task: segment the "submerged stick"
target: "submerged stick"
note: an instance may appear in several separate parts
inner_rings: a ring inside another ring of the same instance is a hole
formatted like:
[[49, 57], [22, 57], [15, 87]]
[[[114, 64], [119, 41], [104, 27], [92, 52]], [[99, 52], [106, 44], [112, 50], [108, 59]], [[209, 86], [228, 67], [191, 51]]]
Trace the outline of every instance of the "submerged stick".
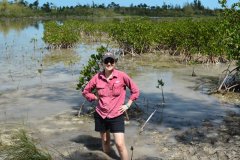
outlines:
[[86, 101], [85, 99], [84, 101], [81, 105], [78, 112], [78, 118], [80, 116], [82, 109]]
[[155, 112], [152, 112], [150, 116], [148, 118], [143, 125], [140, 130], [140, 134], [142, 132], [144, 128], [147, 123], [151, 118], [157, 110], [156, 108], [154, 111]]

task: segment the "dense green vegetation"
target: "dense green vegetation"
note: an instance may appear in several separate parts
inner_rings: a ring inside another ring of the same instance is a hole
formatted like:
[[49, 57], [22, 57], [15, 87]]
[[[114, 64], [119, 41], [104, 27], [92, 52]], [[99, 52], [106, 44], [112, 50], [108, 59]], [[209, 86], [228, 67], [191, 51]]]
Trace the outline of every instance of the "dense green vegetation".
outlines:
[[79, 37], [77, 34], [77, 29], [75, 26], [75, 21], [67, 21], [64, 23], [58, 23], [54, 21], [50, 21], [50, 22], [45, 23], [44, 28], [44, 35], [43, 40], [48, 44], [50, 48], [69, 48], [74, 46], [78, 41]]
[[109, 4], [96, 4], [93, 2], [90, 6], [89, 4], [83, 5], [70, 6], [60, 7], [55, 6], [53, 3], [46, 2], [41, 7], [39, 4], [39, 0], [36, 0], [32, 3], [28, 3], [27, 1], [21, 0], [10, 2], [6, 0], [2, 0], [0, 3], [0, 17], [6, 18], [7, 17], [27, 17], [58, 16], [97, 16], [97, 17], [101, 16], [105, 16], [109, 17], [122, 15], [120, 16], [130, 15], [139, 16], [162, 17], [175, 17], [198, 16], [214, 16], [222, 10], [216, 9], [212, 10], [203, 6], [200, 0], [195, 0], [191, 3], [187, 3], [182, 7], [179, 5], [175, 5], [175, 6], [164, 3], [160, 6], [148, 6], [147, 4], [131, 5], [127, 7], [125, 6], [121, 6], [113, 2]]
[[222, 32], [221, 33], [223, 37], [223, 45], [225, 45], [226, 49], [227, 50], [229, 59], [236, 59], [239, 67], [240, 67], [240, 2], [236, 3], [235, 3], [230, 7], [232, 8], [227, 8], [226, 3], [228, 1], [224, 0], [220, 0], [221, 3], [223, 8], [224, 8], [223, 17], [222, 24], [221, 22]]
[[[103, 23], [97, 22], [99, 23], [91, 22], [74, 20], [76, 21], [65, 21], [62, 25], [55, 22], [49, 22], [45, 24], [44, 40], [51, 45], [55, 45], [60, 46], [62, 38], [59, 38], [59, 34], [55, 32], [60, 28], [70, 29], [73, 34], [63, 34], [62, 30], [60, 30], [61, 35], [67, 40], [69, 47], [77, 43], [77, 39], [95, 41], [97, 40], [101, 42], [106, 39], [110, 40], [117, 44], [124, 54], [132, 54], [132, 55], [158, 51], [167, 51], [172, 55], [182, 55], [186, 61], [213, 62], [213, 63], [226, 60], [226, 58], [234, 59], [237, 57], [230, 56], [224, 41], [225, 39], [225, 28], [221, 25], [225, 19], [218, 18], [214, 19], [185, 19], [173, 21], [155, 21], [145, 18], [132, 19], [128, 18], [123, 20]], [[67, 44], [64, 40], [63, 45]], [[47, 31], [50, 34], [46, 34]]]

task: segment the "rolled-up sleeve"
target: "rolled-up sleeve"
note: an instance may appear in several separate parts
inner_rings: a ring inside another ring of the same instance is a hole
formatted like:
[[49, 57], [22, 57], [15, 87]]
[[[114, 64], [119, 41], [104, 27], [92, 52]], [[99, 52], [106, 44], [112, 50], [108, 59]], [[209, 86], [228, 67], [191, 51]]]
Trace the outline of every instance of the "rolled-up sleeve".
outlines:
[[96, 86], [96, 74], [88, 83], [85, 87], [82, 93], [83, 96], [89, 101], [94, 101], [95, 100], [95, 96], [92, 92], [92, 91]]
[[130, 98], [132, 101], [136, 101], [134, 100], [138, 99], [140, 93], [139, 89], [135, 83], [133, 81], [128, 75], [124, 73], [123, 76], [124, 81], [126, 85], [130, 90], [131, 96], [130, 94]]

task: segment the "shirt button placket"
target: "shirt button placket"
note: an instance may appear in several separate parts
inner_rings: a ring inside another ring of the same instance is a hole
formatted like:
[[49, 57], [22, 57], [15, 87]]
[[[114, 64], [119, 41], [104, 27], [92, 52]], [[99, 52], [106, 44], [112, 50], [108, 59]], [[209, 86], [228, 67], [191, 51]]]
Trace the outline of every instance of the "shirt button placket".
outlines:
[[110, 94], [110, 86], [109, 88], [110, 84], [108, 80], [107, 84], [108, 88], [107, 92], [109, 93], [107, 93], [109, 98]]

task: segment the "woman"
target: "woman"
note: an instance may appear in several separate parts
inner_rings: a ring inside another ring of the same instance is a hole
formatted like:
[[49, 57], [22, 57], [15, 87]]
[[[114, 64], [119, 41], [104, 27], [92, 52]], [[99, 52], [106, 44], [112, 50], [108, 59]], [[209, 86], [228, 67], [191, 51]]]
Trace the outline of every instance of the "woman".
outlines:
[[[95, 119], [95, 131], [99, 132], [102, 140], [102, 146], [105, 153], [109, 154], [110, 150], [110, 133], [112, 133], [115, 141], [116, 146], [120, 156], [121, 160], [128, 160], [128, 152], [125, 144], [124, 133], [125, 129], [124, 122], [124, 117], [123, 113], [130, 107], [134, 100], [138, 99], [139, 93], [139, 89], [129, 76], [125, 73], [116, 69], [115, 70], [116, 60], [112, 53], [108, 52], [102, 57], [104, 67], [103, 71], [95, 75], [89, 82], [84, 89], [83, 96], [89, 101], [98, 101], [98, 103], [94, 117]], [[127, 86], [130, 90], [131, 95], [128, 101], [125, 104], [126, 88]], [[96, 88], [97, 94], [91, 93]]]

